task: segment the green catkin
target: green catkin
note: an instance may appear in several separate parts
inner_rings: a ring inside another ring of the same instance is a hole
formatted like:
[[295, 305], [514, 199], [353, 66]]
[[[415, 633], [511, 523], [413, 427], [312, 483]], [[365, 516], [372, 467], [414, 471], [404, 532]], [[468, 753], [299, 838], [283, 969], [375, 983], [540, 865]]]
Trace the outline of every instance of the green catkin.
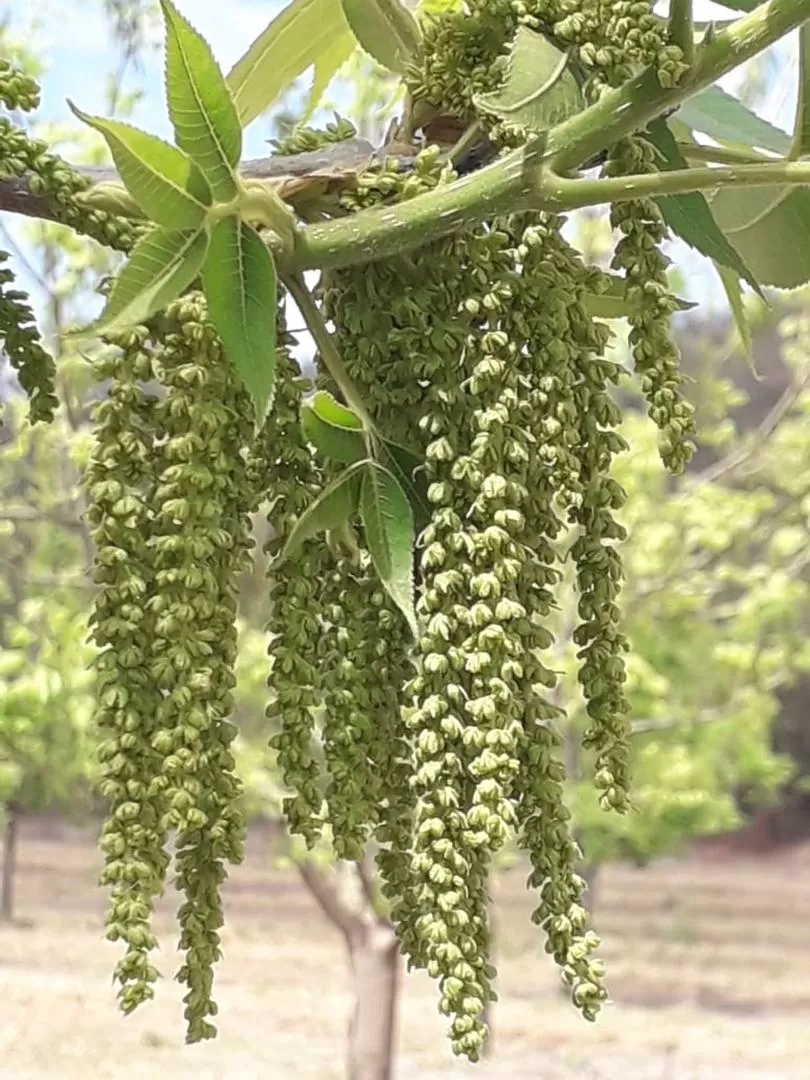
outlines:
[[0, 101], [8, 110], [18, 110], [26, 112], [36, 109], [40, 103], [40, 92], [38, 82], [6, 59], [0, 58]]
[[547, 948], [563, 970], [576, 1005], [591, 1019], [607, 994], [601, 984], [601, 966], [590, 958], [599, 941], [589, 932], [581, 903], [582, 881], [576, 872], [579, 853], [573, 841], [564, 796], [565, 771], [556, 756], [559, 740], [552, 723], [561, 710], [547, 698], [557, 679], [543, 660], [553, 640], [548, 628], [554, 602], [554, 591], [561, 578], [558, 540], [564, 528], [560, 512], [574, 501], [580, 488], [576, 396], [581, 377], [579, 353], [569, 328], [575, 266], [560, 234], [561, 219], [516, 217], [510, 223], [515, 238], [516, 296], [503, 321], [514, 343], [525, 342], [525, 348], [517, 347], [517, 359], [526, 391], [519, 414], [533, 437], [528, 446], [526, 518], [528, 534], [532, 537], [533, 557], [525, 561], [519, 592], [530, 626], [522, 663], [524, 716], [518, 754], [521, 769], [517, 785], [518, 844], [530, 857], [534, 869], [528, 883], [538, 891], [539, 904], [532, 918], [547, 932]]
[[[679, 354], [671, 336], [670, 326], [671, 316], [677, 305], [668, 285], [666, 271], [671, 261], [661, 252], [661, 245], [669, 234], [659, 206], [654, 200], [645, 198], [616, 203], [611, 208], [611, 224], [623, 234], [616, 246], [612, 266], [625, 272], [627, 298], [631, 303], [629, 339], [636, 372], [640, 376], [641, 388], [648, 405], [648, 414], [660, 431], [660, 455], [666, 467], [675, 474], [683, 471], [695, 450], [689, 436], [695, 432], [694, 409], [683, 397], [680, 389], [684, 381], [679, 369]], [[613, 149], [604, 171], [609, 176], [655, 171], [654, 147], [639, 136], [620, 141]]]
[[271, 141], [276, 153], [284, 155], [292, 155], [317, 150], [326, 145], [344, 141], [357, 135], [356, 127], [349, 121], [336, 115], [335, 121], [327, 124], [325, 129], [316, 129], [306, 126], [299, 126], [293, 129], [289, 135], [283, 138]]
[[333, 574], [334, 601], [326, 607], [328, 629], [324, 636], [325, 651], [323, 747], [328, 777], [326, 789], [326, 819], [331, 828], [333, 848], [340, 859], [361, 859], [368, 839], [381, 822], [386, 809], [387, 777], [395, 770], [400, 720], [399, 690], [406, 673], [409, 642], [406, 624], [381, 587], [367, 552], [362, 551], [357, 559], [339, 558]]
[[127, 252], [133, 247], [144, 223], [137, 224], [99, 208], [84, 204], [77, 197], [91, 186], [89, 180], [59, 158], [49, 153], [46, 142], [33, 138], [5, 117], [0, 117], [0, 179], [12, 177], [24, 178], [31, 195], [48, 199], [50, 211], [55, 220], [116, 250]]
[[268, 682], [272, 697], [265, 713], [276, 733], [270, 739], [284, 783], [290, 792], [282, 806], [291, 832], [302, 836], [309, 846], [314, 845], [321, 831], [323, 798], [319, 765], [315, 755], [316, 713], [321, 704], [318, 645], [322, 631], [321, 622], [322, 600], [319, 594], [330, 556], [320, 541], [307, 541], [299, 552], [279, 566], [273, 565], [297, 520], [323, 486], [322, 473], [300, 431], [299, 416], [303, 395], [308, 386], [289, 350], [294, 341], [286, 330], [282, 303], [279, 307], [277, 378], [274, 406], [263, 430], [259, 455], [263, 476], [262, 487], [270, 497], [267, 517], [274, 534], [265, 547], [271, 591], [271, 611], [267, 628], [271, 666]]
[[461, 10], [451, 10], [427, 17], [423, 22], [424, 46], [419, 66], [410, 68], [406, 75], [406, 84], [414, 100], [439, 105], [451, 116], [467, 118], [475, 113], [473, 102], [476, 95], [496, 90], [501, 81], [504, 69], [502, 60], [517, 24], [509, 0], [472, 0]]
[[155, 376], [145, 328], [141, 327], [115, 338], [116, 350], [106, 350], [96, 362], [96, 378], [109, 381], [106, 399], [95, 410], [95, 447], [85, 478], [88, 500], [87, 520], [93, 531], [95, 547], [94, 579], [98, 586], [90, 619], [93, 638], [100, 651], [96, 661], [98, 684], [97, 724], [102, 737], [98, 752], [104, 775], [100, 791], [109, 804], [100, 842], [106, 860], [101, 882], [112, 888], [107, 918], [107, 938], [125, 943], [127, 951], [114, 970], [122, 1007], [127, 1014], [153, 995], [157, 973], [148, 956], [157, 943], [150, 927], [154, 900], [162, 891], [168, 863], [163, 794], [150, 783], [160, 770], [161, 755], [153, 743], [161, 696], [150, 671], [150, 650], [154, 632], [154, 615], [148, 604], [155, 591], [154, 549], [150, 545], [155, 477], [156, 399], [143, 388]]
[[189, 988], [185, 998], [188, 1042], [212, 1037], [217, 1031], [207, 1018], [217, 1012], [211, 997], [214, 964], [219, 958], [219, 930], [223, 922], [220, 887], [227, 874], [226, 865], [242, 859], [244, 823], [237, 803], [242, 792], [231, 747], [237, 730], [228, 718], [233, 708], [237, 577], [248, 563], [247, 515], [254, 504], [243, 447], [249, 436], [249, 403], [243, 391], [237, 389], [233, 372], [209, 323], [201, 294], [192, 294], [170, 305], [161, 329], [154, 364], [167, 393], [158, 408], [163, 439], [157, 460], [152, 541], [156, 573], [156, 593], [150, 605], [154, 620], [150, 673], [161, 694], [153, 743], [161, 755], [160, 774], [152, 781], [165, 803], [164, 828], [176, 830], [176, 886], [186, 897], [178, 912], [185, 960], [176, 977]]
[[9, 257], [8, 252], [0, 251], [0, 339], [11, 366], [16, 372], [21, 386], [28, 398], [28, 416], [32, 424], [39, 421], [50, 422], [58, 405], [55, 390], [56, 365], [53, 358], [43, 346], [33, 313], [28, 303], [28, 294], [12, 287], [15, 281], [13, 271], [5, 264]]
[[627, 536], [623, 527], [616, 521], [615, 514], [625, 504], [625, 492], [609, 474], [613, 456], [629, 448], [616, 430], [622, 416], [610, 392], [621, 376], [619, 366], [603, 355], [609, 335], [606, 326], [588, 316], [582, 297], [582, 282], [575, 279], [577, 290], [569, 307], [572, 340], [578, 346], [582, 382], [577, 386], [576, 401], [580, 471], [580, 491], [570, 517], [581, 529], [570, 552], [576, 567], [580, 622], [573, 635], [580, 666], [578, 673], [590, 722], [582, 743], [596, 752], [595, 780], [604, 807], [625, 812], [629, 807], [629, 733], [626, 717], [629, 707], [624, 692], [626, 639], [621, 630], [621, 616], [617, 603], [623, 580], [623, 566], [617, 544]]

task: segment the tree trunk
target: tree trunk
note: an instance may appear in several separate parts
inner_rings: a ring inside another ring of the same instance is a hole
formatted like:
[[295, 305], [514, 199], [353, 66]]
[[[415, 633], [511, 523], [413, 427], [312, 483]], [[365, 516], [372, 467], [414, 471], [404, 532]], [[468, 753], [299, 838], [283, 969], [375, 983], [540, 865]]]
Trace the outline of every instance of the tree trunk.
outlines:
[[5, 823], [2, 844], [3, 853], [2, 866], [2, 876], [0, 880], [0, 920], [8, 922], [13, 921], [14, 909], [14, 891], [17, 851], [19, 821], [16, 807], [10, 804], [5, 809]]
[[355, 1007], [349, 1025], [347, 1063], [347, 1080], [393, 1080], [393, 1067], [397, 1004], [399, 985], [399, 960], [396, 938], [390, 925], [380, 919], [356, 926], [347, 938], [355, 992]]

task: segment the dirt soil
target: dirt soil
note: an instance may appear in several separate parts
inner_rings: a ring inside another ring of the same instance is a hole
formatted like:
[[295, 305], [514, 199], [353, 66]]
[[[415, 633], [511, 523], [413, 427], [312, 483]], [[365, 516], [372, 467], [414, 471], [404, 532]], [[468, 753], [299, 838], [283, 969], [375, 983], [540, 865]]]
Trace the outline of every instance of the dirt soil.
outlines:
[[[607, 869], [599, 886], [596, 928], [602, 936], [614, 1002], [595, 1024], [586, 1024], [562, 998], [538, 930], [532, 926], [520, 867], [503, 875], [496, 889], [501, 1000], [496, 1007], [493, 1057], [476, 1068], [453, 1060], [446, 1043], [432, 983], [414, 974], [404, 979], [396, 1080], [442, 1080], [453, 1077], [530, 1080], [795, 1080], [810, 1077], [810, 846], [756, 858], [721, 853], [660, 862], [645, 871], [621, 865]], [[253, 833], [246, 863], [235, 870], [227, 888], [227, 924], [217, 986], [220, 1035], [214, 1042], [188, 1047], [183, 1044], [180, 989], [170, 976], [177, 967], [171, 893], [164, 900], [157, 926], [165, 948], [158, 958], [164, 976], [156, 1000], [128, 1019], [118, 1015], [110, 976], [119, 948], [103, 940], [104, 894], [95, 884], [100, 865], [92, 833], [53, 823], [26, 822], [21, 831], [16, 924], [0, 926], [0, 1079], [100, 1080], [104, 1078], [170, 1080], [342, 1080], [344, 1039], [351, 998], [347, 959], [340, 936], [324, 919], [292, 869], [277, 869], [266, 833]]]

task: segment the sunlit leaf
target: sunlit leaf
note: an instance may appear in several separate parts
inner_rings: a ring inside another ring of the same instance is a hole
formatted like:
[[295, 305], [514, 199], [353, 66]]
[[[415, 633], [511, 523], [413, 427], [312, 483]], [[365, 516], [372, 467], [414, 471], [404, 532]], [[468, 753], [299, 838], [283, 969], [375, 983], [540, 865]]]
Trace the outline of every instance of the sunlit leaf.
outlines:
[[339, 35], [328, 45], [324, 49], [314, 61], [312, 82], [300, 123], [305, 125], [319, 106], [327, 88], [343, 66], [351, 57], [355, 50], [356, 44], [352, 35], [348, 33]]
[[210, 315], [229, 358], [253, 402], [258, 426], [263, 422], [272, 404], [277, 363], [276, 344], [277, 278], [272, 256], [258, 234], [251, 226], [235, 217], [228, 217], [217, 222], [211, 230], [211, 246], [202, 277]]
[[407, 620], [415, 636], [417, 627], [414, 603], [414, 555], [415, 533], [413, 515], [409, 501], [394, 475], [377, 463], [369, 463], [364, 470], [360, 498], [360, 510], [368, 549], [380, 580]]
[[198, 275], [205, 259], [208, 247], [208, 235], [204, 230], [195, 232], [182, 232], [157, 226], [137, 243], [128, 260], [114, 281], [105, 308], [98, 321], [75, 336], [81, 337], [126, 329], [141, 323], [151, 315], [163, 309], [185, 289]]
[[405, 72], [408, 63], [417, 57], [421, 44], [421, 33], [414, 17], [400, 0], [342, 0], [343, 11], [354, 35], [361, 46], [371, 57], [388, 70], [401, 74]]
[[201, 225], [213, 198], [210, 187], [196, 164], [181, 150], [154, 136], [122, 122], [88, 115], [69, 102], [70, 108], [78, 118], [101, 133], [108, 145], [119, 174], [128, 191], [148, 216], [158, 224], [177, 230], [193, 229]]
[[[233, 67], [227, 78], [241, 123], [245, 126], [267, 109], [309, 66], [316, 65], [316, 78], [327, 85], [328, 57], [334, 65], [332, 75], [336, 72], [355, 45], [355, 39], [344, 16], [340, 0], [292, 0], [270, 23]], [[341, 39], [345, 44], [341, 49], [338, 44]]]
[[301, 410], [301, 428], [308, 441], [325, 456], [333, 460], [351, 464], [368, 456], [365, 440], [360, 430], [335, 425], [322, 418], [311, 403], [305, 403]]
[[509, 123], [536, 132], [542, 132], [578, 113], [584, 108], [584, 99], [577, 79], [570, 68], [568, 56], [541, 34], [522, 26], [518, 28], [508, 60], [506, 76], [503, 86], [496, 92], [476, 95], [475, 102], [479, 107], [500, 117]]
[[170, 0], [160, 0], [166, 26], [166, 90], [169, 113], [174, 127], [177, 145], [195, 161], [205, 175], [217, 200], [226, 201], [236, 196], [237, 188], [234, 170], [240, 161], [242, 146], [241, 126], [231, 94], [207, 42], [176, 9]]
[[317, 391], [312, 400], [312, 408], [319, 417], [330, 424], [357, 431], [362, 431], [363, 423], [355, 413], [335, 399], [331, 394], [325, 391]]

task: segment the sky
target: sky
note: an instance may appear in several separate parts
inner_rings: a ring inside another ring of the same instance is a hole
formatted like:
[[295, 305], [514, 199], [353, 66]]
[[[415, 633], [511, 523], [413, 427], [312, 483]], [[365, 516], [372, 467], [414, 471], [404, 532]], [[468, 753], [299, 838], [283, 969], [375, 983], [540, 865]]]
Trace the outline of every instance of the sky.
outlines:
[[[40, 25], [33, 40], [47, 67], [42, 79], [42, 105], [38, 116], [43, 120], [72, 121], [65, 99], [70, 96], [80, 108], [89, 113], [104, 113], [105, 74], [113, 72], [119, 62], [100, 0], [13, 0], [0, 6], [0, 16], [10, 21], [12, 31], [28, 38], [31, 24]], [[285, 0], [178, 0], [182, 12], [209, 41], [223, 70], [227, 72], [282, 6]], [[141, 70], [129, 70], [123, 89], [145, 88], [146, 93], [129, 120], [137, 126], [171, 140], [171, 130], [164, 105], [162, 82], [162, 53], [160, 49], [150, 50], [142, 61]], [[781, 44], [779, 72], [760, 111], [768, 119], [787, 130], [792, 130], [797, 68], [795, 41]], [[715, 308], [725, 305], [724, 293], [710, 264], [678, 243], [672, 250], [685, 274], [687, 299], [710, 301]], [[244, 157], [259, 157], [267, 153], [268, 122], [266, 118], [255, 121], [244, 134]], [[695, 0], [695, 18], [729, 18], [729, 10], [706, 0]], [[0, 219], [24, 247], [24, 222], [6, 213]], [[31, 290], [35, 308], [42, 297], [34, 281], [20, 272], [21, 285]], [[735, 90], [735, 78], [724, 80], [725, 89]], [[154, 44], [159, 46], [162, 36], [157, 25]]]

